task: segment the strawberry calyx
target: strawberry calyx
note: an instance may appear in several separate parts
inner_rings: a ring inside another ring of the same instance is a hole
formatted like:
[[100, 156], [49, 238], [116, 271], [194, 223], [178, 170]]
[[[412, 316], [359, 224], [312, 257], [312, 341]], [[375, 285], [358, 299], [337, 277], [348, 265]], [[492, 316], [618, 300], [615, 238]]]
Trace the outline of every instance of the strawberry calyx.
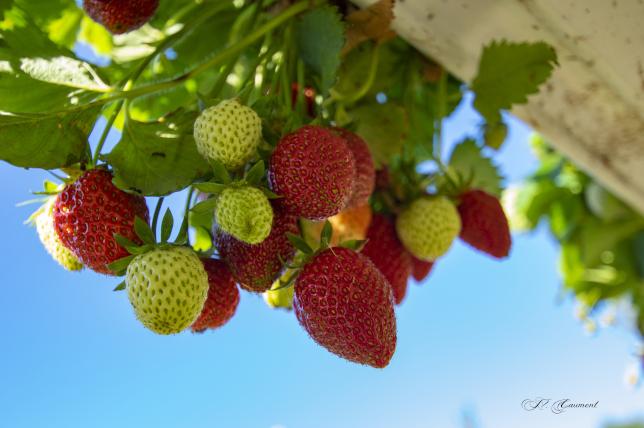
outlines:
[[[170, 241], [170, 237], [174, 226], [174, 218], [170, 209], [166, 209], [161, 224], [161, 230], [159, 240], [155, 235], [155, 233], [150, 225], [140, 217], [136, 216], [134, 223], [134, 230], [136, 235], [143, 243], [140, 245], [125, 237], [117, 233], [114, 234], [114, 240], [130, 254], [108, 265], [108, 268], [118, 276], [124, 276], [131, 261], [137, 256], [151, 251], [156, 248], [165, 249], [172, 247], [188, 246], [188, 223], [187, 216], [184, 217], [183, 221], [174, 241]], [[125, 290], [125, 281], [122, 281], [113, 291]]]
[[[290, 233], [286, 234], [289, 241], [297, 250], [293, 263], [284, 263], [284, 266], [292, 272], [287, 276], [285, 281], [283, 277], [279, 279], [280, 283], [278, 287], [271, 288], [271, 291], [275, 291], [292, 286], [297, 278], [301, 270], [314, 258], [325, 250], [330, 249], [332, 253], [334, 248], [330, 245], [333, 232], [333, 225], [327, 220], [324, 225], [320, 234], [319, 245], [317, 248], [312, 247], [302, 236]], [[366, 244], [367, 240], [348, 240], [339, 243], [338, 246], [358, 251]]]

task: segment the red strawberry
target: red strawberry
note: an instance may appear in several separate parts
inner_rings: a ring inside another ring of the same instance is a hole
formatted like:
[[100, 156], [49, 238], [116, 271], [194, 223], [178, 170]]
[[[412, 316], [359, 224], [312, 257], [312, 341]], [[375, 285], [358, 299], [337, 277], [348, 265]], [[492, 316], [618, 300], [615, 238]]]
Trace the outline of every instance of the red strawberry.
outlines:
[[201, 313], [190, 329], [194, 332], [202, 332], [209, 328], [214, 329], [222, 326], [231, 319], [235, 313], [240, 298], [239, 291], [231, 274], [226, 265], [222, 261], [214, 259], [207, 259], [202, 262], [207, 273], [209, 286], [207, 298]]
[[289, 211], [298, 216], [313, 220], [318, 220], [330, 217], [338, 213], [347, 205], [353, 189], [355, 176], [355, 162], [351, 151], [344, 140], [327, 129], [317, 126], [305, 126], [281, 139], [271, 157], [268, 175], [271, 190], [284, 197], [279, 202]]
[[351, 361], [379, 368], [387, 366], [393, 355], [396, 345], [396, 323], [391, 288], [382, 274], [366, 256], [346, 248], [336, 247], [324, 250], [304, 266], [295, 283], [293, 307], [299, 322], [316, 342], [334, 354]]
[[272, 228], [268, 237], [259, 244], [253, 245], [238, 240], [214, 226], [213, 231], [215, 245], [221, 258], [226, 264], [234, 277], [242, 287], [250, 291], [259, 292], [266, 291], [279, 276], [283, 269], [285, 263], [293, 257], [295, 249], [287, 238], [286, 233], [298, 234], [297, 217], [285, 212], [282, 208], [273, 203], [274, 214]]
[[83, 7], [86, 12], [92, 19], [106, 27], [112, 34], [122, 34], [137, 29], [150, 20], [155, 13], [159, 4], [159, 0], [83, 0]]
[[130, 254], [114, 240], [113, 235], [117, 233], [137, 243], [141, 243], [134, 230], [134, 222], [136, 215], [145, 221], [149, 221], [149, 213], [144, 197], [129, 194], [117, 188], [112, 182], [112, 174], [106, 170], [96, 169], [85, 172], [76, 182], [65, 187], [56, 199], [53, 212], [55, 231], [65, 246], [70, 249], [83, 264], [100, 273], [113, 275], [107, 265]]
[[373, 215], [373, 217], [366, 236], [367, 242], [361, 252], [370, 259], [383, 274], [392, 287], [395, 303], [400, 304], [406, 295], [408, 279], [412, 272], [412, 257], [403, 246], [397, 236], [394, 223], [388, 218], [380, 214]]
[[412, 261], [412, 275], [414, 279], [418, 282], [420, 282], [426, 278], [429, 274], [433, 268], [435, 261], [424, 261], [417, 258], [411, 255]]
[[470, 190], [460, 195], [460, 201], [457, 207], [461, 218], [462, 228], [459, 237], [478, 250], [485, 252], [497, 258], [503, 258], [508, 256], [511, 246], [511, 238], [507, 219], [499, 200], [495, 197], [481, 190]]
[[343, 138], [344, 138], [349, 148], [352, 152], [356, 163], [356, 176], [355, 183], [352, 195], [346, 207], [353, 207], [367, 204], [375, 186], [375, 168], [373, 159], [369, 148], [366, 142], [359, 136], [352, 132], [342, 128], [334, 128], [334, 131]]
[[[312, 118], [315, 117], [315, 98], [316, 94], [314, 89], [310, 87], [306, 86], [303, 92], [304, 100], [308, 116]], [[291, 86], [291, 98], [292, 106], [295, 107], [296, 105], [298, 94], [300, 91], [299, 86], [297, 82], [293, 82]]]

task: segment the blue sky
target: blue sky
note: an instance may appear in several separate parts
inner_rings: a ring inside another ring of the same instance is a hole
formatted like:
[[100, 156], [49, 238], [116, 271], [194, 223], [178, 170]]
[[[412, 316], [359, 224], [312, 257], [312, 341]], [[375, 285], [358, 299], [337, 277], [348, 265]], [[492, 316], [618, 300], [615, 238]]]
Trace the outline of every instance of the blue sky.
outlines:
[[[492, 261], [457, 242], [423, 285], [410, 285], [409, 295], [398, 311], [398, 349], [388, 369], [380, 370], [358, 366], [337, 358], [316, 345], [299, 326], [291, 312], [269, 310], [260, 297], [243, 292], [237, 315], [224, 328], [201, 335], [186, 333], [170, 337], [153, 335], [136, 321], [125, 294], [111, 291], [119, 281], [89, 272], [68, 273], [57, 267], [41, 247], [34, 230], [21, 224], [33, 207], [15, 208], [17, 202], [30, 198], [29, 191], [39, 189], [46, 172], [17, 169], [0, 163], [0, 204], [4, 219], [1, 226], [5, 244], [0, 249], [3, 276], [0, 369], [0, 427], [90, 427], [258, 427], [262, 428], [393, 427], [462, 427], [463, 413], [471, 414], [480, 428], [600, 427], [605, 420], [634, 418], [644, 402], [644, 391], [625, 389], [622, 378], [625, 365], [631, 361], [635, 338], [626, 330], [609, 328], [589, 338], [572, 315], [574, 305], [568, 300], [558, 301], [557, 248], [542, 230], [529, 236], [516, 236], [511, 258], [503, 262]], [[511, 181], [518, 180], [536, 166], [526, 143], [530, 130], [516, 120], [511, 120], [509, 139], [497, 160]], [[599, 402], [598, 409], [574, 409], [560, 415], [523, 411], [520, 402], [537, 396]], [[476, 131], [479, 120], [467, 102], [446, 125], [445, 137], [448, 144]], [[176, 216], [181, 214], [182, 197], [169, 198]]]

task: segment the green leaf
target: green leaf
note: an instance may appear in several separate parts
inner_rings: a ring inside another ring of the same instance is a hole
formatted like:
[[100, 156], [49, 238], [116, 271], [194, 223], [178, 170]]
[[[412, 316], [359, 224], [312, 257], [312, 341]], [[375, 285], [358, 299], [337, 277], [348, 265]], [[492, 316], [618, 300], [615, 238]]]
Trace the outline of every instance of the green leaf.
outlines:
[[246, 173], [245, 178], [246, 181], [249, 185], [256, 186], [259, 184], [264, 176], [265, 170], [264, 161], [259, 161], [254, 164], [252, 168]]
[[297, 235], [291, 233], [287, 233], [287, 237], [290, 243], [296, 248], [304, 253], [309, 255], [313, 254], [313, 250], [303, 238]]
[[549, 45], [544, 42], [530, 43], [513, 43], [505, 41], [499, 42], [495, 41], [484, 48], [479, 65], [478, 73], [472, 83], [471, 88], [475, 94], [474, 107], [485, 117], [488, 122], [497, 122], [500, 117], [499, 110], [508, 109], [514, 104], [525, 103], [528, 95], [538, 92], [539, 86], [549, 78], [554, 67], [557, 63], [556, 51]]
[[295, 40], [297, 40], [299, 55], [306, 65], [314, 71], [320, 78], [320, 89], [324, 95], [334, 83], [340, 63], [340, 53], [344, 44], [344, 28], [340, 16], [334, 8], [328, 7], [320, 7], [307, 12], [297, 19], [295, 27]]
[[368, 144], [375, 161], [377, 165], [387, 165], [393, 156], [400, 154], [405, 139], [409, 131], [409, 123], [407, 113], [401, 106], [391, 103], [384, 104], [369, 104], [361, 106], [352, 111], [353, 117], [357, 123], [356, 133], [360, 135]]
[[162, 220], [161, 229], [161, 240], [163, 243], [168, 242], [170, 236], [173, 228], [174, 222], [173, 216], [171, 210], [168, 208], [166, 211]]
[[80, 41], [84, 42], [90, 45], [94, 48], [95, 52], [101, 55], [107, 55], [111, 53], [113, 48], [113, 43], [112, 36], [107, 29], [87, 16], [84, 16], [81, 23], [80, 33], [78, 37]]
[[644, 280], [644, 231], [641, 231], [635, 236], [633, 244], [636, 264], [636, 267], [640, 280]]
[[73, 164], [78, 162], [85, 156], [87, 139], [100, 110], [99, 106], [85, 109], [42, 114], [14, 114], [0, 113], [0, 159], [19, 167], [53, 169]]
[[470, 179], [470, 187], [483, 190], [498, 197], [501, 193], [501, 184], [502, 178], [497, 168], [490, 159], [484, 156], [480, 148], [474, 140], [467, 139], [455, 146], [452, 152], [449, 163], [449, 168], [451, 172], [456, 172], [461, 178]]
[[193, 187], [200, 191], [205, 193], [217, 195], [221, 193], [227, 186], [218, 183], [208, 182], [204, 182], [202, 183], [197, 183], [193, 184]]
[[108, 155], [104, 156], [105, 160], [113, 166], [115, 177], [115, 185], [148, 196], [163, 196], [180, 190], [190, 185], [193, 181], [206, 175], [209, 170], [208, 164], [198, 152], [194, 140], [192, 128], [197, 113], [183, 112], [179, 111], [169, 115], [159, 122], [145, 123], [127, 120], [121, 140]]
[[89, 64], [75, 59], [64, 56], [58, 56], [50, 58], [20, 58], [20, 69], [27, 75], [36, 80], [77, 89], [81, 89], [98, 92], [106, 92], [110, 88], [100, 78]]
[[131, 255], [120, 259], [112, 263], [108, 264], [108, 268], [118, 276], [124, 275], [130, 262], [137, 256], [135, 255]]
[[142, 219], [136, 215], [134, 225], [134, 229], [137, 236], [146, 244], [154, 245], [156, 242], [155, 235], [149, 224]]

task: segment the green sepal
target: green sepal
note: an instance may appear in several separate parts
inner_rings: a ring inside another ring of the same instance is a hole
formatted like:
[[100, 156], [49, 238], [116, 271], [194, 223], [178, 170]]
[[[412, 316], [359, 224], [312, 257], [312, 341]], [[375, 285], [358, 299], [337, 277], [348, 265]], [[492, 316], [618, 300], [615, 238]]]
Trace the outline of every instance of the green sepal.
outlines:
[[249, 185], [256, 186], [260, 184], [264, 176], [265, 170], [264, 162], [260, 160], [252, 166], [250, 170], [245, 174], [245, 180]]
[[128, 266], [131, 261], [138, 256], [134, 255], [130, 255], [122, 258], [118, 260], [107, 265], [108, 269], [118, 276], [123, 276], [126, 272]]
[[320, 243], [322, 248], [324, 248], [328, 247], [328, 246], [331, 241], [333, 233], [333, 227], [330, 222], [326, 220], [323, 226], [320, 237]]
[[269, 189], [265, 187], [261, 187], [260, 190], [264, 193], [267, 198], [273, 200], [282, 198], [282, 196], [277, 194], [276, 194]]
[[135, 217], [134, 228], [135, 232], [140, 239], [146, 244], [154, 245], [156, 242], [155, 235], [151, 228], [149, 224], [139, 217], [137, 216]]
[[213, 194], [217, 195], [221, 193], [227, 186], [219, 183], [209, 182], [202, 183], [196, 183], [192, 186], [203, 193]]
[[118, 284], [113, 290], [114, 292], [118, 291], [122, 291], [126, 289], [126, 281], [124, 280]]
[[59, 185], [51, 181], [47, 180], [45, 180], [43, 185], [44, 191], [45, 193], [50, 194], [55, 194], [59, 193]]
[[287, 233], [287, 238], [292, 245], [299, 250], [308, 255], [314, 254], [314, 251], [305, 240], [301, 237], [297, 235], [291, 233]]
[[161, 242], [166, 243], [170, 237], [173, 227], [174, 223], [174, 219], [171, 210], [168, 208], [165, 213], [162, 220], [161, 231]]
[[140, 254], [139, 250], [141, 246], [134, 242], [124, 236], [114, 232], [113, 236], [118, 245], [119, 245], [131, 254]]
[[217, 199], [215, 198], [209, 198], [194, 205], [191, 209], [192, 212], [200, 214], [201, 213], [213, 212], [215, 208], [217, 203]]
[[188, 243], [188, 216], [184, 216], [179, 232], [175, 240], [175, 244], [178, 245], [184, 245]]
[[232, 180], [230, 175], [223, 163], [216, 159], [211, 159], [210, 162], [212, 167], [213, 175], [216, 181], [225, 184], [230, 184]]
[[339, 246], [342, 247], [354, 250], [355, 251], [360, 251], [364, 246], [367, 242], [369, 240], [348, 240], [340, 243]]

